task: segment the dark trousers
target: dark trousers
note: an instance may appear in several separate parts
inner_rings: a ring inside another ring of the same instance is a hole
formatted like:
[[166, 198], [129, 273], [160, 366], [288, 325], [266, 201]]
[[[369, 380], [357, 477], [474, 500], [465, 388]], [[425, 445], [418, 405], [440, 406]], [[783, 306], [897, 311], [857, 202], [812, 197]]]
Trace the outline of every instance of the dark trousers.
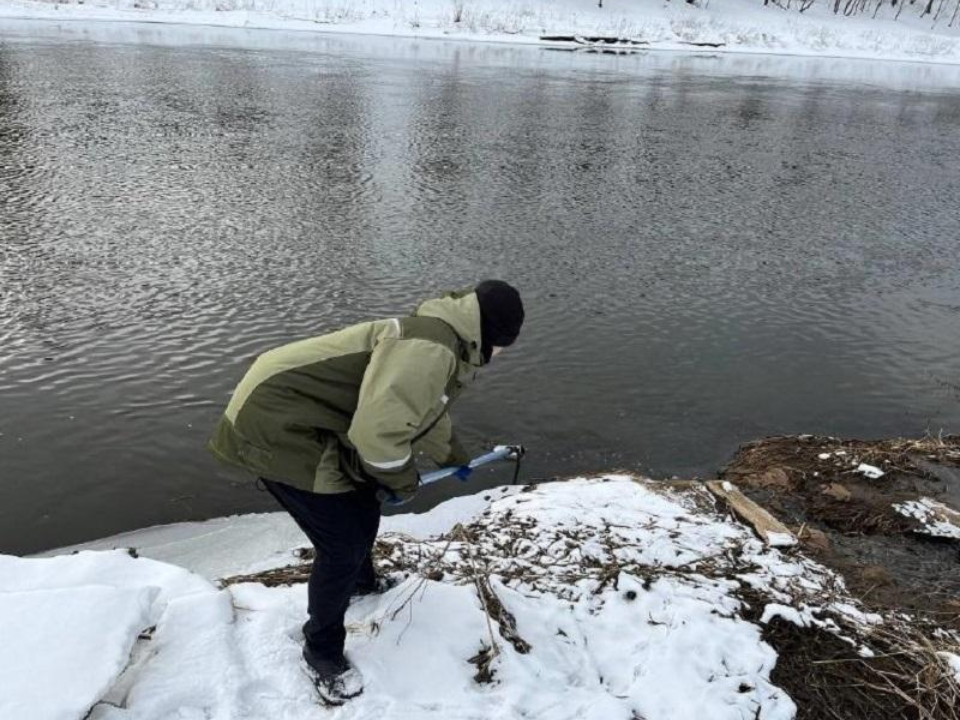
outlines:
[[345, 639], [344, 617], [352, 594], [355, 590], [373, 587], [376, 581], [371, 554], [380, 523], [380, 504], [374, 491], [362, 489], [340, 494], [319, 494], [300, 490], [284, 483], [263, 479], [263, 485], [293, 518], [315, 547], [316, 555], [308, 585], [308, 620], [303, 627], [306, 647], [315, 657], [337, 661], [342, 656]]

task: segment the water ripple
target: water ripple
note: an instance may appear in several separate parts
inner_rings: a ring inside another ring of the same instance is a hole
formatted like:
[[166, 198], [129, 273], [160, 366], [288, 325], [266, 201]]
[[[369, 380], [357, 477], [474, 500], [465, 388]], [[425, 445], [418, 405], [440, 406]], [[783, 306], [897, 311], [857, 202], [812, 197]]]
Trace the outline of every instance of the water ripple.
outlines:
[[[960, 98], [953, 92], [894, 94], [873, 87], [764, 76], [769, 60], [738, 76], [734, 59], [691, 65], [681, 59], [573, 57], [451, 45], [339, 39], [323, 54], [215, 47], [20, 41], [0, 45], [0, 399], [0, 551], [33, 549], [142, 524], [264, 507], [257, 495], [229, 494], [202, 446], [230, 391], [254, 356], [274, 345], [368, 318], [407, 312], [425, 295], [497, 275], [523, 287], [530, 319], [519, 344], [485, 372], [458, 410], [468, 442], [519, 438], [532, 447], [528, 471], [538, 476], [627, 465], [663, 474], [710, 471], [740, 441], [771, 432], [914, 433], [960, 420], [960, 411], [942, 379], [955, 377], [959, 343], [955, 199], [959, 196]], [[189, 510], [171, 499], [195, 497]]]

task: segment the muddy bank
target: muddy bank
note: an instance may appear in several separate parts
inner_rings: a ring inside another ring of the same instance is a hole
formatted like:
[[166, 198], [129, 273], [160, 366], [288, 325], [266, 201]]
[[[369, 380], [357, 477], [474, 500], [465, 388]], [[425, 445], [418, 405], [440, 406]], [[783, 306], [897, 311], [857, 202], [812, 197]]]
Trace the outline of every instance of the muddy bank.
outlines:
[[939, 624], [955, 628], [960, 627], [960, 515], [953, 510], [960, 507], [960, 436], [906, 440], [865, 441], [813, 436], [767, 438], [744, 445], [720, 475], [770, 511], [798, 535], [804, 550], [843, 575], [853, 595], [875, 610], [905, 610]]

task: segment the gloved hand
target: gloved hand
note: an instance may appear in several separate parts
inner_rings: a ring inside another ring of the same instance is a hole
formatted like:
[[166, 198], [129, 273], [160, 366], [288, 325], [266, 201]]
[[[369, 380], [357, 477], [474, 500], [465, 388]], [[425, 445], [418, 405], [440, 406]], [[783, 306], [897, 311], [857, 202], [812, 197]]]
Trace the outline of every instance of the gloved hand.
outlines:
[[393, 490], [384, 486], [380, 486], [376, 492], [376, 497], [379, 502], [394, 505], [403, 504], [404, 500]]
[[467, 481], [473, 472], [473, 469], [468, 465], [463, 465], [452, 475], [457, 478], [462, 482]]
[[377, 499], [381, 502], [391, 505], [403, 505], [413, 499], [421, 483], [419, 474], [418, 473], [416, 486], [401, 488], [392, 488], [381, 483], [378, 483], [377, 490]]

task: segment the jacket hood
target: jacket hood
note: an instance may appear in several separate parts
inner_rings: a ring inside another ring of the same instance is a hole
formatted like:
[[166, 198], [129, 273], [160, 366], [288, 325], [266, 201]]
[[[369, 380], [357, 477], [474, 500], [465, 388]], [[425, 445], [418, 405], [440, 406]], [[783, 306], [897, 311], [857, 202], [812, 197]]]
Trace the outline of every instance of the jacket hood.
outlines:
[[447, 323], [465, 343], [468, 363], [479, 368], [483, 363], [481, 349], [481, 319], [479, 301], [473, 289], [463, 291], [445, 293], [442, 297], [426, 301], [420, 305], [414, 313], [415, 316], [437, 318]]

